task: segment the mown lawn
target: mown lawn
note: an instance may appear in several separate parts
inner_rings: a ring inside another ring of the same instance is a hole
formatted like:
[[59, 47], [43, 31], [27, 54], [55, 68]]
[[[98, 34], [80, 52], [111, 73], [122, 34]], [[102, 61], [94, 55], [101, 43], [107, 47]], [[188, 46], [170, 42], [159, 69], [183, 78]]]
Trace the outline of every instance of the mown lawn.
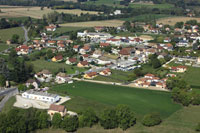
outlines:
[[[126, 87], [109, 85], [93, 83], [85, 82], [76, 82], [72, 84], [67, 84], [55, 86], [51, 90], [55, 92], [62, 92], [62, 93], [66, 92], [74, 97], [81, 97], [88, 100], [104, 104], [111, 106], [115, 106], [119, 104], [124, 104], [129, 105], [134, 112], [139, 116], [142, 116], [147, 113], [154, 112], [159, 112], [163, 118], [165, 118], [169, 116], [173, 113], [180, 109], [181, 109], [181, 105], [176, 104], [172, 102], [171, 98], [171, 94], [167, 92], [154, 91], [141, 89], [132, 88]], [[96, 110], [101, 111], [105, 110], [103, 105], [102, 108], [97, 108], [97, 109], [92, 105], [84, 104], [85, 108], [92, 107]], [[76, 102], [81, 103], [82, 101], [83, 100], [79, 100]]]
[[75, 73], [76, 70], [79, 70], [79, 72], [82, 72], [86, 70], [87, 69], [81, 68], [79, 68], [75, 66], [65, 64], [65, 62], [61, 63], [54, 62], [42, 60], [42, 59], [40, 60], [33, 61], [29, 62], [32, 63], [34, 67], [35, 72], [38, 72], [44, 69], [46, 69], [52, 72], [53, 73], [57, 72], [58, 70], [62, 68], [62, 69], [64, 68], [66, 70], [67, 74], [71, 74]]
[[15, 27], [15, 28], [1, 29], [0, 30], [0, 37], [1, 41], [5, 42], [10, 39], [11, 39], [14, 34], [16, 34], [20, 36], [20, 37], [19, 41], [24, 40], [24, 32], [22, 28], [20, 27]]

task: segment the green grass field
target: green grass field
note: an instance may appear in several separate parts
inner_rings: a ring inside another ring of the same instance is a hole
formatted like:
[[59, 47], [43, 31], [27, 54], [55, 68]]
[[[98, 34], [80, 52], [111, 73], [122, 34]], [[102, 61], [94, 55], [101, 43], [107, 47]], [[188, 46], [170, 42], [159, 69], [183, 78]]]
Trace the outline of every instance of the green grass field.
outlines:
[[129, 7], [136, 8], [152, 8], [165, 9], [174, 8], [174, 5], [170, 4], [165, 3], [167, 4], [143, 4], [133, 3], [129, 5]]
[[9, 46], [5, 44], [1, 43], [0, 44], [0, 52], [1, 52], [9, 48]]
[[191, 86], [192, 87], [200, 89], [200, 68], [190, 67], [189, 68], [183, 75], [183, 78], [186, 82], [190, 84]]
[[155, 19], [165, 18], [166, 17], [170, 17], [170, 15], [160, 14], [145, 14], [137, 16], [136, 16], [129, 18], [123, 18], [119, 20], [128, 21], [135, 21], [142, 22], [151, 21]]
[[86, 70], [87, 69], [81, 68], [79, 68], [75, 66], [68, 65], [64, 63], [49, 62], [44, 60], [35, 60], [37, 61], [33, 61], [29, 62], [32, 63], [34, 67], [35, 72], [38, 72], [42, 70], [43, 69], [47, 69], [53, 73], [57, 72], [60, 68], [63, 68], [68, 72], [66, 73], [71, 74], [75, 73], [76, 70], [79, 70], [79, 72], [82, 72]]
[[14, 109], [13, 105], [16, 101], [16, 100], [15, 96], [14, 96], [10, 98], [5, 104], [2, 110], [3, 113], [5, 113], [12, 109], [13, 107]]
[[75, 31], [86, 29], [87, 28], [79, 27], [65, 27], [63, 26], [56, 29], [56, 31], [52, 32], [48, 32], [50, 33], [57, 34], [59, 35], [62, 34], [66, 34], [70, 32]]
[[[129, 105], [133, 111], [139, 115], [137, 116], [142, 116], [147, 113], [154, 112], [160, 112], [162, 117], [165, 118], [169, 116], [173, 113], [182, 108], [181, 107], [181, 106], [172, 102], [171, 98], [171, 94], [167, 92], [154, 91], [141, 89], [132, 88], [119, 86], [107, 85], [94, 83], [84, 82], [76, 82], [72, 84], [69, 84], [59, 85], [52, 88], [51, 91], [64, 93], [66, 92], [71, 95], [75, 97], [81, 97], [88, 100], [99, 103], [111, 106], [115, 106], [119, 104], [124, 104]], [[84, 104], [85, 108], [90, 107], [88, 104]], [[96, 109], [93, 104], [91, 107], [99, 111], [99, 108]], [[80, 103], [85, 100], [79, 100], [76, 102]], [[104, 109], [104, 107], [101, 108], [101, 111], [105, 110]]]
[[119, 2], [120, 4], [120, 0], [98, 0], [96, 1], [91, 1], [83, 2], [87, 4], [99, 5], [103, 5], [104, 3], [104, 5], [113, 6], [120, 6]]
[[9, 39], [11, 39], [14, 34], [16, 34], [20, 36], [19, 42], [20, 41], [23, 39], [24, 41], [24, 32], [22, 28], [21, 27], [17, 27], [15, 28], [1, 29], [0, 30], [0, 37], [1, 41], [5, 42]]

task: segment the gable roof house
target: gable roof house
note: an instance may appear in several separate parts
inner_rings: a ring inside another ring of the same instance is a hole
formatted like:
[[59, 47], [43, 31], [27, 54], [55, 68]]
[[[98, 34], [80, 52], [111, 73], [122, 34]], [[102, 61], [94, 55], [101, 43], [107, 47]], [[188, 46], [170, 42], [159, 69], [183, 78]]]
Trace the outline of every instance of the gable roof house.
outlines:
[[19, 46], [15, 49], [17, 53], [17, 55], [25, 55], [31, 53], [32, 49], [26, 45], [21, 45]]
[[73, 82], [70, 77], [68, 77], [66, 73], [63, 73], [61, 72], [57, 74], [55, 80], [55, 82], [59, 84], [68, 83], [73, 83]]
[[111, 75], [111, 71], [108, 67], [107, 69], [102, 70], [99, 74], [104, 76], [108, 76]]
[[88, 72], [90, 73], [86, 73], [83, 77], [87, 79], [92, 79], [97, 76], [97, 72]]
[[63, 56], [61, 55], [56, 55], [58, 56], [54, 56], [52, 59], [53, 62], [61, 62], [63, 60]]
[[70, 65], [75, 64], [76, 64], [77, 60], [76, 58], [67, 58], [66, 62], [65, 63]]
[[33, 76], [39, 81], [42, 82], [50, 82], [52, 78], [52, 75], [50, 71], [43, 69], [45, 70], [43, 70], [40, 72], [39, 72]]
[[119, 56], [127, 57], [131, 55], [134, 51], [134, 49], [132, 48], [122, 48], [119, 53], [121, 55]]
[[45, 27], [47, 31], [56, 31], [56, 25], [50, 24], [50, 25]]
[[51, 104], [48, 110], [48, 113], [51, 117], [52, 118], [55, 113], [58, 113], [62, 116], [60, 117], [64, 117], [67, 113], [67, 110], [65, 106], [61, 105]]
[[80, 61], [77, 65], [77, 67], [89, 67], [89, 63], [86, 61]]
[[74, 51], [77, 52], [79, 51], [80, 45], [74, 45], [73, 48]]
[[172, 67], [170, 68], [171, 72], [175, 72], [182, 73], [186, 71], [187, 69], [187, 67], [185, 66], [175, 66], [177, 67]]
[[84, 47], [82, 47], [79, 51], [80, 54], [85, 54], [91, 51], [91, 49], [89, 45], [84, 45]]
[[100, 43], [100, 47], [102, 48], [110, 46], [110, 44], [108, 43]]
[[29, 88], [31, 85], [34, 86], [35, 89], [38, 89], [39, 87], [39, 82], [34, 79], [29, 79], [28, 81], [27, 79], [26, 86], [27, 87]]

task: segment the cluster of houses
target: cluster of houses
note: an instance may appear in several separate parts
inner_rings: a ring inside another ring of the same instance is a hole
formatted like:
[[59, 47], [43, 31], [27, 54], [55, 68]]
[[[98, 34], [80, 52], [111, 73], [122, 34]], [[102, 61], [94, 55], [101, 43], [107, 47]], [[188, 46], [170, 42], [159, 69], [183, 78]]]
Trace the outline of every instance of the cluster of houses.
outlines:
[[150, 87], [154, 87], [162, 89], [166, 89], [167, 85], [166, 84], [167, 78], [163, 79], [159, 79], [161, 78], [154, 76], [156, 75], [150, 74], [146, 74], [145, 76], [134, 81], [134, 85], [138, 87], [142, 87], [146, 88]]
[[109, 68], [105, 68], [107, 69], [104, 69], [99, 72], [93, 71], [85, 73], [83, 77], [86, 79], [92, 79], [96, 77], [97, 76], [99, 75], [97, 74], [104, 76], [110, 76], [111, 74], [111, 70]]

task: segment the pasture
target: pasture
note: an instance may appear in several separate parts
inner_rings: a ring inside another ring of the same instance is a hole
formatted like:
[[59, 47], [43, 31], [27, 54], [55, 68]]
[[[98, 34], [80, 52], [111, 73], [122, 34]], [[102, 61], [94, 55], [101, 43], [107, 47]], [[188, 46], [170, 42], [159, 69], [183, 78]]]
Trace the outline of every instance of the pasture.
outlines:
[[183, 74], [183, 78], [186, 82], [190, 84], [191, 86], [192, 87], [200, 89], [200, 68], [193, 67], [189, 67], [187, 71]]
[[16, 34], [20, 36], [20, 37], [19, 41], [24, 40], [24, 30], [20, 27], [15, 27], [15, 28], [1, 29], [0, 30], [0, 37], [1, 41], [5, 42], [10, 39], [11, 39], [14, 34]]
[[37, 72], [38, 72], [44, 69], [48, 69], [50, 72], [54, 73], [58, 72], [59, 69], [65, 69], [67, 72], [67, 74], [71, 74], [75, 73], [76, 70], [79, 70], [79, 72], [82, 72], [86, 70], [83, 68], [79, 68], [75, 66], [68, 65], [64, 63], [59, 63], [48, 61], [42, 60], [42, 59], [40, 60], [32, 61], [29, 63], [33, 64], [34, 68], [34, 71]]
[[92, 27], [99, 26], [112, 27], [116, 27], [120, 26], [125, 22], [121, 20], [105, 20], [103, 21], [95, 21], [81, 22], [76, 22], [70, 23], [60, 24], [60, 26], [77, 27]]
[[5, 18], [14, 17], [30, 17], [38, 19], [41, 19], [43, 16], [44, 15], [55, 11], [60, 13], [64, 12], [63, 13], [79, 15], [82, 13], [85, 14], [87, 13], [92, 14], [98, 14], [98, 12], [92, 11], [83, 11], [79, 9], [74, 9], [70, 10], [64, 9], [58, 10], [60, 9], [53, 10], [49, 8], [46, 8], [46, 7], [42, 10], [41, 11], [41, 7], [21, 7], [15, 6], [17, 7], [10, 6], [12, 7], [7, 6], [7, 8], [0, 7], [0, 8], [2, 12], [1, 14], [0, 12], [0, 17], [7, 17]]
[[174, 25], [178, 22], [182, 22], [180, 21], [185, 22], [191, 20], [198, 20], [196, 21], [200, 22], [200, 18], [190, 17], [170, 17], [166, 18], [162, 18], [158, 20], [157, 21], [158, 24], [161, 23], [165, 24]]
[[73, 106], [77, 104], [81, 104], [84, 100], [78, 100], [77, 103], [71, 104], [69, 106], [67, 102], [66, 105], [70, 110], [71, 108], [73, 111], [79, 111], [82, 109], [90, 107], [97, 111], [103, 111], [105, 106], [115, 106], [119, 104], [124, 104], [129, 105], [132, 110], [140, 117], [147, 113], [154, 112], [160, 112], [163, 119], [168, 117], [173, 113], [180, 109], [181, 109], [181, 105], [176, 104], [172, 102], [171, 98], [171, 94], [167, 92], [154, 91], [141, 89], [131, 88], [129, 87], [117, 86], [101, 84], [86, 82], [76, 82], [72, 84], [65, 84], [52, 87], [54, 88], [49, 89], [54, 92], [63, 93], [71, 95], [75, 98], [70, 101], [76, 100], [76, 97], [80, 97], [87, 100], [92, 102], [96, 102], [99, 104], [103, 104], [102, 108], [95, 108], [96, 104], [85, 104], [81, 109], [77, 108], [73, 110]]

